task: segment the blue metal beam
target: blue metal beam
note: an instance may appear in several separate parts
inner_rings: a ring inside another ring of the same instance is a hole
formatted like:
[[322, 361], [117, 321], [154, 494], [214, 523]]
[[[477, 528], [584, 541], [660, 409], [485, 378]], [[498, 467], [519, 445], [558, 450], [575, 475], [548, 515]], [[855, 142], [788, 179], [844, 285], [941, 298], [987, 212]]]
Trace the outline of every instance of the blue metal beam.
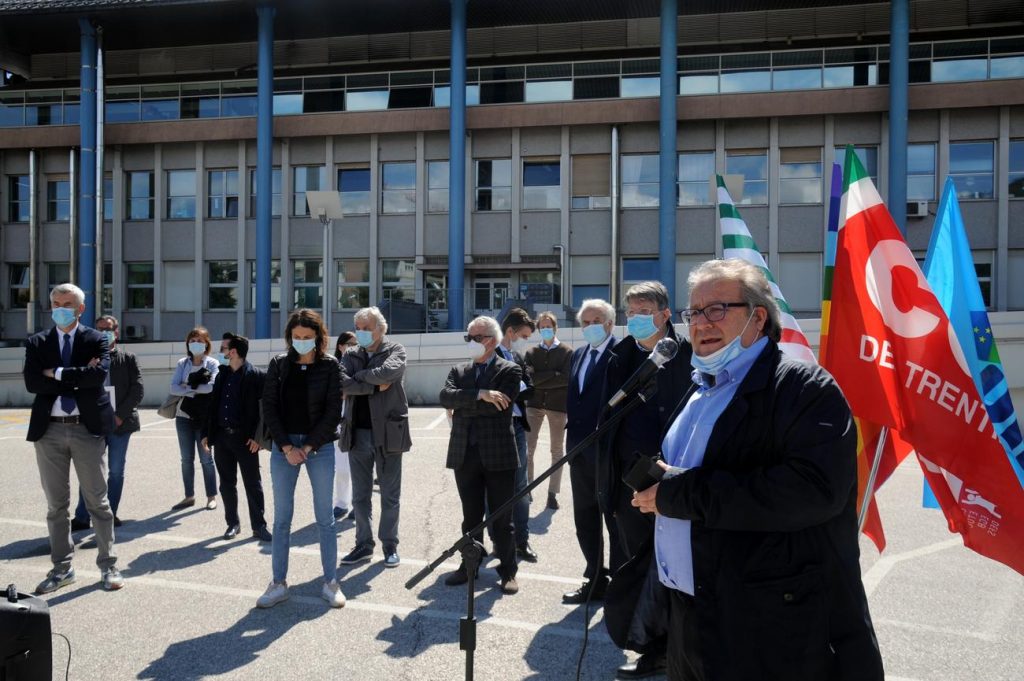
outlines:
[[255, 338], [271, 338], [270, 316], [271, 312], [272, 197], [273, 91], [273, 36], [275, 7], [263, 5], [256, 8], [258, 19], [257, 94], [256, 239], [255, 248], [256, 254]]
[[898, 228], [906, 235], [907, 175], [909, 51], [909, 0], [892, 0], [891, 5], [890, 71], [889, 93], [890, 97], [889, 134], [888, 201], [889, 210]]
[[466, 80], [466, 0], [452, 0], [451, 8], [450, 118], [449, 171], [448, 313], [448, 330], [461, 330], [465, 328], [464, 311], [465, 198]]
[[96, 160], [97, 120], [96, 71], [97, 45], [96, 30], [89, 19], [79, 19], [81, 35], [80, 42], [81, 87], [80, 104], [80, 143], [79, 202], [78, 285], [85, 293], [85, 310], [82, 318], [88, 326], [92, 324], [97, 312], [95, 283], [96, 257]]
[[677, 163], [677, 93], [678, 89], [677, 44], [677, 0], [662, 0], [661, 7], [659, 134], [660, 161], [659, 182], [659, 279], [668, 288], [670, 310], [675, 308], [676, 269]]

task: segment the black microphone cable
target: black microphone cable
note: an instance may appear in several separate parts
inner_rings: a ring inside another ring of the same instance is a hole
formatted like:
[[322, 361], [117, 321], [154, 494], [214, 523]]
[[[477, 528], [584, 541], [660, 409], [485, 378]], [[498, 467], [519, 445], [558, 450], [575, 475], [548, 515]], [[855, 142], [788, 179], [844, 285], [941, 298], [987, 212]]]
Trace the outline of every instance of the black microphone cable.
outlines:
[[61, 633], [57, 632], [52, 632], [50, 636], [57, 636], [64, 639], [67, 645], [68, 651], [68, 658], [65, 673], [65, 681], [68, 681], [72, 654], [72, 650], [71, 643], [67, 636]]

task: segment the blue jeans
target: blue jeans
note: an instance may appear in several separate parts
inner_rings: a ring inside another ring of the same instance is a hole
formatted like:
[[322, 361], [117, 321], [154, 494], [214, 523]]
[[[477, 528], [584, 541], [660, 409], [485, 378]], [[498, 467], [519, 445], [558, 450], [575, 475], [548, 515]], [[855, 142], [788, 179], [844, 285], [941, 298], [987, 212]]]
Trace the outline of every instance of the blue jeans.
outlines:
[[[123, 488], [127, 449], [132, 432], [121, 434], [113, 433], [107, 436], [106, 441], [108, 457], [108, 475], [107, 482], [108, 490], [107, 494], [112, 513], [116, 516]], [[78, 503], [74, 516], [75, 520], [88, 521], [89, 517], [82, 492], [80, 489]]]
[[212, 452], [204, 451], [200, 443], [202, 438], [198, 425], [190, 418], [176, 417], [175, 423], [180, 453], [182, 478], [186, 497], [190, 498], [195, 496], [194, 478], [195, 474], [194, 462], [196, 453], [198, 453], [203, 473], [206, 497], [215, 497], [217, 493], [216, 473]]
[[[333, 442], [328, 442], [309, 455], [304, 463], [293, 467], [275, 442], [271, 454], [270, 466], [274, 499], [274, 511], [272, 549], [272, 572], [274, 582], [284, 582], [287, 576], [290, 541], [290, 531], [294, 508], [294, 495], [300, 468], [305, 467], [311, 483], [315, 521], [319, 532], [320, 552], [325, 582], [335, 580], [337, 568], [337, 541], [333, 511], [333, 494], [335, 467]], [[290, 442], [296, 447], [302, 447], [307, 436], [303, 434], [289, 434]]]
[[[516, 471], [514, 492], [519, 493], [528, 486], [528, 447], [526, 431], [518, 419], [513, 419], [514, 429], [519, 461], [519, 465]], [[529, 540], [529, 531], [528, 524], [529, 518], [530, 496], [526, 495], [517, 501], [513, 509], [513, 520], [515, 531], [515, 538], [517, 546], [521, 546]]]

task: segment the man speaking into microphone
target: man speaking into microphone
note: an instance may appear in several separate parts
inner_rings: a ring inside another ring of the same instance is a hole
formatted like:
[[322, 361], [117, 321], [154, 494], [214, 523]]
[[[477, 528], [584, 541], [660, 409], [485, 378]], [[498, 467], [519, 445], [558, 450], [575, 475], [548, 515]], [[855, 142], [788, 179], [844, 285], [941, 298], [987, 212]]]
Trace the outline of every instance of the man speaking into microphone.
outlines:
[[[597, 471], [597, 493], [602, 509], [614, 514], [619, 534], [618, 539], [627, 560], [637, 555], [652, 538], [654, 531], [653, 517], [642, 513], [632, 505], [632, 490], [621, 481], [641, 457], [656, 457], [660, 451], [662, 435], [677, 404], [691, 385], [690, 364], [691, 346], [675, 334], [666, 286], [656, 280], [633, 285], [626, 293], [628, 335], [610, 351], [606, 382], [606, 397], [613, 398], [646, 363], [649, 368], [652, 353], [661, 339], [669, 338], [679, 345], [674, 357], [666, 361], [652, 378], [657, 388], [655, 395], [625, 416], [619, 423], [610, 428], [599, 449]], [[618, 678], [627, 679], [645, 678], [664, 672], [664, 646], [656, 643], [637, 660], [618, 668]], [[608, 411], [608, 416], [625, 407], [634, 395], [627, 395]], [[623, 392], [639, 392], [643, 385]]]
[[882, 664], [861, 580], [856, 512], [856, 432], [847, 402], [830, 375], [820, 367], [782, 356], [778, 346], [782, 330], [778, 307], [763, 271], [739, 259], [706, 262], [689, 274], [689, 307], [681, 312], [692, 342], [695, 388], [679, 406], [662, 444], [662, 481], [636, 493], [633, 504], [656, 523], [657, 576], [668, 592], [668, 680], [673, 681], [883, 681]]

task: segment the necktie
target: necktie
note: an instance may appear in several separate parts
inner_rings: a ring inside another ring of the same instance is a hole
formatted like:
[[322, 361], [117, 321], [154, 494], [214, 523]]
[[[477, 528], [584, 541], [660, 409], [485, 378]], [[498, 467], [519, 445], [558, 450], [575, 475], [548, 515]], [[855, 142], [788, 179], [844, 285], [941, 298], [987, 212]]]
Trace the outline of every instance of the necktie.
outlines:
[[[61, 359], [63, 368], [71, 366], [71, 343], [69, 334], [64, 334], [64, 342], [61, 351]], [[72, 396], [60, 396], [61, 408], [65, 413], [69, 414], [75, 409], [76, 403]]]
[[476, 387], [480, 388], [483, 383], [483, 378], [486, 368], [486, 364], [475, 364], [475, 381]]
[[586, 369], [584, 376], [583, 385], [586, 386], [589, 381], [592, 372], [596, 364], [597, 360], [598, 353], [598, 349], [595, 348], [590, 351], [590, 360]]

